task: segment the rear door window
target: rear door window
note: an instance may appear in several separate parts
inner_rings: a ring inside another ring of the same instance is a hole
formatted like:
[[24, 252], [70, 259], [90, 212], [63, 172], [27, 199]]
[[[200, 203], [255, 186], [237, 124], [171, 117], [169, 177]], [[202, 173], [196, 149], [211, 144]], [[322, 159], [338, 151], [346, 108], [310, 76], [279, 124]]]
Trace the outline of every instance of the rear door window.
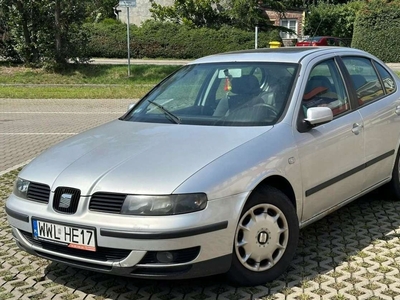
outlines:
[[356, 91], [357, 96], [357, 100], [360, 106], [362, 106], [382, 97], [385, 93], [381, 83], [375, 69], [372, 64], [371, 60], [363, 57], [342, 57], [345, 66], [349, 73], [354, 87]]

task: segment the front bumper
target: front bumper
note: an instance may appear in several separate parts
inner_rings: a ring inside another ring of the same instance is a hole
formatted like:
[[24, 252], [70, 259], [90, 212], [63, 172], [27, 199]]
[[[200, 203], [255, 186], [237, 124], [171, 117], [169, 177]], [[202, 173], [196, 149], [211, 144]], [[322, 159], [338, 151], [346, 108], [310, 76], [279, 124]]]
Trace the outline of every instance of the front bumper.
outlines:
[[47, 250], [41, 245], [35, 245], [29, 242], [29, 239], [17, 229], [13, 228], [12, 232], [18, 246], [23, 250], [33, 255], [38, 256], [53, 261], [59, 262], [71, 266], [92, 271], [118, 275], [121, 276], [150, 279], [153, 278], [170, 279], [168, 280], [193, 278], [223, 273], [229, 270], [231, 263], [231, 254], [226, 255], [201, 262], [192, 262], [184, 264], [152, 264], [140, 263], [136, 264], [132, 263], [140, 257], [144, 257], [145, 252], [131, 251], [128, 256], [120, 261], [111, 261], [101, 262], [90, 259], [81, 259], [78, 257], [73, 257], [72, 260], [70, 255], [66, 255]]
[[[140, 217], [116, 215], [87, 211], [73, 215], [67, 215], [54, 212], [49, 204], [43, 204], [19, 198], [14, 195], [10, 196], [6, 204], [6, 210], [13, 234], [18, 246], [29, 253], [54, 261], [89, 270], [132, 277], [147, 278], [182, 279], [211, 275], [225, 272], [230, 268], [234, 234], [240, 211], [247, 195], [242, 194], [227, 198], [209, 201], [207, 208], [202, 211], [190, 214], [162, 217]], [[89, 226], [96, 228], [97, 251], [93, 252], [68, 248], [45, 241], [35, 240], [32, 235], [32, 218], [50, 220], [55, 223], [66, 223], [78, 226]], [[169, 252], [173, 254], [174, 260], [168, 263], [162, 263], [156, 258], [159, 252]]]

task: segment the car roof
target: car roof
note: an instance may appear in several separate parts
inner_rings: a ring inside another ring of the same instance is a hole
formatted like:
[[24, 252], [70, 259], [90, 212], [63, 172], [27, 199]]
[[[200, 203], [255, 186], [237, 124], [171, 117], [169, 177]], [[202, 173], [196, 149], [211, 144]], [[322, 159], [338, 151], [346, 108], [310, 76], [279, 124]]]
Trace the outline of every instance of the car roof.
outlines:
[[224, 53], [207, 56], [193, 61], [189, 64], [219, 63], [217, 62], [235, 62], [239, 61], [248, 62], [254, 61], [263, 62], [261, 61], [270, 62], [276, 62], [299, 63], [304, 58], [308, 56], [317, 56], [330, 53], [341, 52], [354, 52], [354, 54], [365, 55], [366, 53], [360, 50], [346, 47], [342, 47], [322, 46], [318, 47], [312, 46], [314, 47], [290, 47], [272, 48], [268, 48], [245, 50]]

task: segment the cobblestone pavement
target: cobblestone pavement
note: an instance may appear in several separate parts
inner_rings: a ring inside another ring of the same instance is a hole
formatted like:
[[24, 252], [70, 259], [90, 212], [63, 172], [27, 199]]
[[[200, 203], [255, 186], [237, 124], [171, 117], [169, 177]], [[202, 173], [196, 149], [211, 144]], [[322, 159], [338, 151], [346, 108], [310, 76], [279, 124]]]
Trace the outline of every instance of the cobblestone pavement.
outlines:
[[[4, 209], [0, 210], [0, 299], [152, 299], [156, 300], [187, 299], [201, 300], [210, 299], [294, 299], [298, 300], [319, 299], [400, 299], [400, 203], [387, 196], [384, 189], [369, 194], [306, 228], [301, 231], [299, 246], [292, 264], [286, 273], [275, 281], [254, 287], [234, 287], [221, 276], [183, 281], [152, 281], [118, 277], [80, 270], [32, 256], [18, 249], [13, 240]], [[124, 111], [130, 100], [67, 100], [17, 101], [0, 99], [0, 205], [4, 208], [4, 203], [12, 188], [18, 169], [11, 171], [6, 170], [31, 158], [45, 148], [56, 142], [80, 131], [116, 118]], [[46, 113], [34, 114], [42, 109], [47, 108]], [[4, 161], [11, 160], [11, 164]]]
[[53, 144], [85, 130], [99, 125], [115, 119], [122, 115], [126, 110], [129, 104], [135, 101], [130, 99], [83, 100], [73, 99], [46, 99], [42, 100], [22, 99], [0, 99], [0, 172], [31, 159]]

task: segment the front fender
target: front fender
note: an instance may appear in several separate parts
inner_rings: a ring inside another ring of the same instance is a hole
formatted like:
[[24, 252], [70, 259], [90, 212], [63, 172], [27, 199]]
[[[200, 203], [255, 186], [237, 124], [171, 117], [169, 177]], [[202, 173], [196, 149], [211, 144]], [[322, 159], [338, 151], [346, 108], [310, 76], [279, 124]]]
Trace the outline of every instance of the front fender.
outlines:
[[285, 124], [281, 123], [269, 131], [249, 141], [230, 151], [209, 164], [194, 174], [179, 186], [173, 193], [182, 193], [205, 192], [210, 201], [243, 193], [249, 193], [263, 181], [271, 176], [277, 175], [283, 177], [291, 184], [295, 194], [299, 219], [300, 219], [302, 208], [302, 192], [300, 162], [298, 161], [297, 148], [293, 138], [291, 127]]

